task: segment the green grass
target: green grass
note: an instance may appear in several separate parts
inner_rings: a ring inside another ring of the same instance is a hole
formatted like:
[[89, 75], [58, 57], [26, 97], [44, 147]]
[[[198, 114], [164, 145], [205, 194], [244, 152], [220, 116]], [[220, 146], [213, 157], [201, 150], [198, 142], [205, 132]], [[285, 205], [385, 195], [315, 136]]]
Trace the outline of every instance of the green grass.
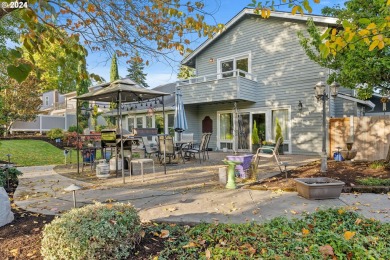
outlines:
[[390, 259], [390, 223], [384, 223], [371, 219], [364, 218], [355, 212], [338, 209], [329, 209], [315, 212], [300, 219], [289, 220], [284, 217], [277, 217], [264, 224], [253, 223], [239, 224], [200, 224], [193, 227], [163, 224], [151, 226], [147, 232], [157, 235], [164, 233], [168, 230], [170, 239], [165, 242], [165, 249], [159, 254], [159, 259], [331, 259], [335, 257], [339, 259]]
[[[11, 162], [15, 163], [18, 166], [29, 166], [52, 165], [57, 165], [64, 164], [65, 160], [64, 151], [46, 142], [38, 140], [2, 140], [0, 147], [0, 160], [7, 161], [8, 159], [7, 154], [11, 154]], [[72, 163], [75, 163], [77, 159], [77, 153], [75, 149], [72, 153]], [[100, 153], [99, 151], [97, 157], [100, 158]], [[69, 155], [67, 159], [69, 163]]]

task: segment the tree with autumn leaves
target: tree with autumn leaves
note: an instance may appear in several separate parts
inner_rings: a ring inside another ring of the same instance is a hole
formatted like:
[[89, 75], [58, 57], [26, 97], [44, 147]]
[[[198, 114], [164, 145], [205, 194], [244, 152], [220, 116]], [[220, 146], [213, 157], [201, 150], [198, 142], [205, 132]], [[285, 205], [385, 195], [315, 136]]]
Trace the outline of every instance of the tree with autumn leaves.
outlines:
[[[317, 63], [322, 67], [329, 68], [331, 72], [328, 78], [329, 84], [335, 81], [345, 87], [357, 90], [358, 96], [362, 99], [366, 99], [371, 97], [374, 90], [379, 90], [386, 94], [390, 89], [390, 51], [389, 47], [383, 48], [375, 48], [371, 47], [367, 48], [368, 44], [363, 41], [354, 43], [354, 47], [340, 50], [336, 56], [331, 55], [327, 56], [322, 55], [321, 48], [323, 40], [320, 28], [317, 28], [313, 21], [309, 20], [307, 30], [309, 37], [305, 37], [302, 32], [299, 34], [300, 42], [309, 58]], [[345, 3], [345, 8], [337, 7], [332, 8], [328, 7], [322, 10], [325, 15], [337, 18], [339, 22], [346, 20], [359, 26], [361, 30], [365, 30], [368, 23], [374, 22], [379, 24], [385, 18], [380, 16], [382, 14], [381, 10], [383, 7], [381, 1], [352, 0]], [[331, 29], [333, 34], [336, 35], [338, 30], [342, 30], [343, 26], [336, 27]]]
[[[144, 64], [148, 65], [150, 59], [172, 61], [168, 54], [173, 50], [183, 53], [187, 50], [194, 33], [198, 37], [211, 37], [215, 33], [220, 31], [223, 27], [222, 25], [210, 25], [205, 22], [205, 16], [211, 15], [204, 8], [204, 3], [200, 1], [191, 1], [185, 2], [178, 0], [161, 1], [157, 0], [114, 1], [108, 0], [84, 0], [78, 1], [68, 0], [62, 1], [58, 0], [46, 1], [30, 0], [28, 9], [15, 10], [11, 9], [2, 10], [0, 16], [13, 12], [20, 12], [22, 22], [16, 25], [22, 30], [21, 45], [29, 51], [42, 49], [47, 42], [65, 42], [63, 37], [59, 34], [48, 38], [42, 38], [40, 32], [42, 23], [53, 29], [59, 30], [63, 28], [67, 30], [68, 35], [71, 40], [66, 48], [67, 53], [84, 62], [88, 51], [104, 51], [130, 60], [138, 51], [142, 57], [149, 57]], [[19, 66], [18, 57], [14, 56], [13, 63], [8, 66], [8, 75], [21, 82], [26, 78], [32, 67]], [[14, 51], [21, 51], [18, 47]]]

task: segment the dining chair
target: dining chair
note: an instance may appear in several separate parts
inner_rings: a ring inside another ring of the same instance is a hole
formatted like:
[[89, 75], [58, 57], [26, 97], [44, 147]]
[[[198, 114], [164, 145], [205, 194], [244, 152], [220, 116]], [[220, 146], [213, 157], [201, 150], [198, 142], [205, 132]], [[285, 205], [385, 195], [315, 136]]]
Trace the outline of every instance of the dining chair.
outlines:
[[190, 157], [193, 156], [195, 157], [195, 154], [199, 154], [199, 160], [201, 164], [201, 153], [204, 161], [206, 158], [206, 148], [208, 136], [209, 135], [208, 133], [204, 133], [201, 138], [201, 141], [198, 147], [195, 147], [195, 144], [192, 148], [185, 151], [186, 156]]
[[146, 136], [142, 137], [142, 141], [144, 146], [145, 152], [145, 159], [147, 155], [149, 159], [152, 156], [150, 155], [155, 155], [157, 156], [159, 151], [158, 148], [159, 147], [152, 147], [150, 143], [149, 142], [148, 138]]
[[160, 163], [163, 163], [164, 157], [164, 155], [169, 158], [169, 162], [167, 163], [171, 163], [171, 159], [174, 158], [176, 158], [177, 153], [178, 153], [175, 149], [173, 138], [172, 136], [165, 136], [165, 145], [164, 142], [164, 136], [159, 136], [159, 149]]

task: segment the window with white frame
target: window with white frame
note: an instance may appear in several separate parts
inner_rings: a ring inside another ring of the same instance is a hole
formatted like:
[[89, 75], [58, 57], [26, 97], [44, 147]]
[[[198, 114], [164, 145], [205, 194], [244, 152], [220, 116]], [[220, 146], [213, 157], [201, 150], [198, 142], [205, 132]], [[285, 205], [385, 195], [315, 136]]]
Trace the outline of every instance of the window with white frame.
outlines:
[[49, 106], [49, 97], [47, 96], [45, 96], [45, 106]]
[[228, 77], [237, 76], [236, 75], [235, 71], [240, 70], [239, 75], [243, 77], [247, 77], [245, 72], [250, 73], [251, 71], [251, 57], [250, 52], [247, 53], [230, 56], [225, 58], [218, 59], [218, 73], [220, 73], [223, 79], [224, 78]]

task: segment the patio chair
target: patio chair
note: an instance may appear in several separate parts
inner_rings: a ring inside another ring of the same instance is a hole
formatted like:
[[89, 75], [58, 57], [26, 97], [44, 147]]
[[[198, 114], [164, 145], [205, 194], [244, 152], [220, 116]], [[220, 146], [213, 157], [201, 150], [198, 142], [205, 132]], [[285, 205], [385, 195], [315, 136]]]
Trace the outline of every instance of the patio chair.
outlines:
[[160, 163], [163, 163], [164, 157], [164, 150], [165, 152], [165, 157], [167, 157], [169, 158], [169, 162], [167, 163], [171, 163], [172, 156], [175, 159], [178, 152], [174, 150], [176, 149], [175, 148], [172, 136], [166, 136], [165, 139], [165, 146], [164, 143], [164, 136], [159, 136], [159, 155]]
[[[279, 138], [276, 143], [275, 146], [276, 147], [262, 147], [258, 148], [256, 153], [253, 157], [254, 167], [255, 167], [254, 172], [257, 172], [259, 162], [261, 157], [268, 158], [274, 158], [278, 167], [279, 167], [280, 172], [283, 173], [281, 166], [282, 165], [279, 157], [279, 153], [278, 150], [282, 140], [282, 138]], [[264, 152], [264, 151], [268, 151], [269, 153]]]
[[209, 133], [204, 133], [201, 138], [201, 141], [198, 147], [195, 147], [195, 144], [192, 148], [185, 151], [186, 156], [190, 157], [193, 155], [195, 159], [195, 154], [199, 154], [199, 161], [201, 164], [201, 153], [202, 155], [203, 160], [206, 160], [206, 147], [208, 140]]
[[147, 155], [149, 159], [150, 158], [152, 154], [157, 156], [159, 151], [158, 148], [159, 147], [152, 147], [148, 140], [148, 139], [145, 135], [143, 138], [142, 136], [142, 141], [144, 146], [145, 152], [145, 159]]

